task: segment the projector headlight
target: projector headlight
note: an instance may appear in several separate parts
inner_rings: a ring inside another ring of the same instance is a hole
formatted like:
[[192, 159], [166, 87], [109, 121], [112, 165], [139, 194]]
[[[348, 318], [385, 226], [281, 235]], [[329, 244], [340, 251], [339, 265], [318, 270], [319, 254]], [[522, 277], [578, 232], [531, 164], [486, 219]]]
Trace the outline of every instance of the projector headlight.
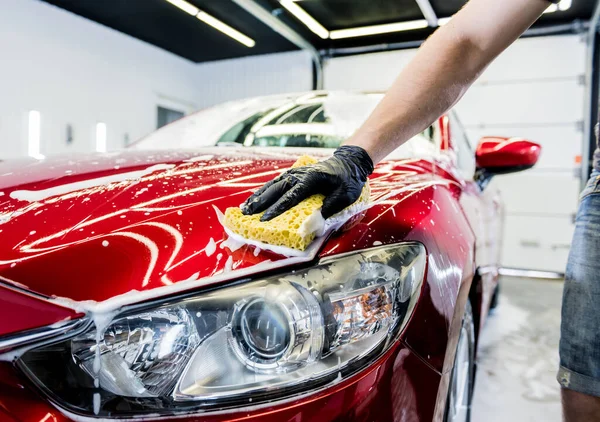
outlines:
[[365, 368], [388, 349], [409, 319], [420, 293], [426, 262], [424, 246], [415, 242], [381, 247], [322, 261], [315, 267], [190, 296], [151, 307], [138, 305], [125, 309], [103, 330], [92, 329], [67, 340], [28, 351], [19, 362], [20, 367], [58, 404], [76, 413], [106, 416], [129, 416], [147, 413], [167, 413], [188, 412], [193, 409], [222, 409], [280, 399], [314, 390], [348, 377]]

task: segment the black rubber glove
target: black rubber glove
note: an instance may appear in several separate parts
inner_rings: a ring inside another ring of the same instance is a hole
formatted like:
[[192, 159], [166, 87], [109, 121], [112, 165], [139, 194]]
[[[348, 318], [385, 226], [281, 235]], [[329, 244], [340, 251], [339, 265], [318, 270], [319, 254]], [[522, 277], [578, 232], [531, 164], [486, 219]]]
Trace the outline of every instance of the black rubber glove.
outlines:
[[334, 153], [332, 157], [318, 163], [302, 167], [290, 169], [263, 186], [247, 199], [241, 207], [243, 213], [247, 215], [266, 211], [260, 221], [268, 221], [281, 214], [314, 194], [322, 194], [326, 195], [321, 212], [325, 220], [353, 203], [359, 198], [368, 176], [372, 173], [374, 168], [372, 160], [366, 151], [362, 147], [345, 145], [338, 148]]

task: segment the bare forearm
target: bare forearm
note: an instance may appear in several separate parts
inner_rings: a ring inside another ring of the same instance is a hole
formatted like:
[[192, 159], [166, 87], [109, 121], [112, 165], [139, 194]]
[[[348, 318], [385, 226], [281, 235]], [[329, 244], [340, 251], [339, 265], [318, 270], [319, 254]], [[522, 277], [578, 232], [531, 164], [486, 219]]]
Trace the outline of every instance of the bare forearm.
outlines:
[[549, 3], [543, 0], [471, 0], [463, 10], [457, 14], [449, 24], [436, 31], [421, 48], [413, 60], [402, 72], [368, 119], [346, 143], [364, 148], [376, 164], [399, 146], [426, 128], [458, 101], [494, 58], [519, 37], [540, 15]]

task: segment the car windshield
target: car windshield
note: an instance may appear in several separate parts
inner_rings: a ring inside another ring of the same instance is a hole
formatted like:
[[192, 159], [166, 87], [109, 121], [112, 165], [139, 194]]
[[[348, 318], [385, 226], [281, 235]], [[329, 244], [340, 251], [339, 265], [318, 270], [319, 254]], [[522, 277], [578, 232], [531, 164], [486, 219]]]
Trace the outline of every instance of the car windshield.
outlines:
[[[225, 103], [196, 113], [168, 125], [149, 135], [130, 147], [137, 149], [155, 149], [194, 148], [206, 146], [311, 147], [322, 148], [336, 148], [356, 130], [366, 119], [383, 96], [378, 93], [318, 93], [279, 95]], [[426, 137], [431, 140], [432, 134], [425, 133]]]

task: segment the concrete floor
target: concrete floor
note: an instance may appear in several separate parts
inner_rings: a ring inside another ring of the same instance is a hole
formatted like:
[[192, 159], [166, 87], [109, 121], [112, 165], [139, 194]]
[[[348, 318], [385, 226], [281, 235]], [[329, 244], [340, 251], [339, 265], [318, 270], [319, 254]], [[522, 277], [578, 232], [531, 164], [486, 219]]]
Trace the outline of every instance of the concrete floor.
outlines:
[[474, 395], [472, 421], [477, 422], [534, 422], [561, 422], [560, 389], [555, 377], [558, 366], [558, 350], [560, 319], [560, 308], [563, 283], [559, 281], [527, 279], [504, 277], [501, 281], [501, 293], [499, 305], [489, 318], [482, 334], [478, 360], [479, 365]]

